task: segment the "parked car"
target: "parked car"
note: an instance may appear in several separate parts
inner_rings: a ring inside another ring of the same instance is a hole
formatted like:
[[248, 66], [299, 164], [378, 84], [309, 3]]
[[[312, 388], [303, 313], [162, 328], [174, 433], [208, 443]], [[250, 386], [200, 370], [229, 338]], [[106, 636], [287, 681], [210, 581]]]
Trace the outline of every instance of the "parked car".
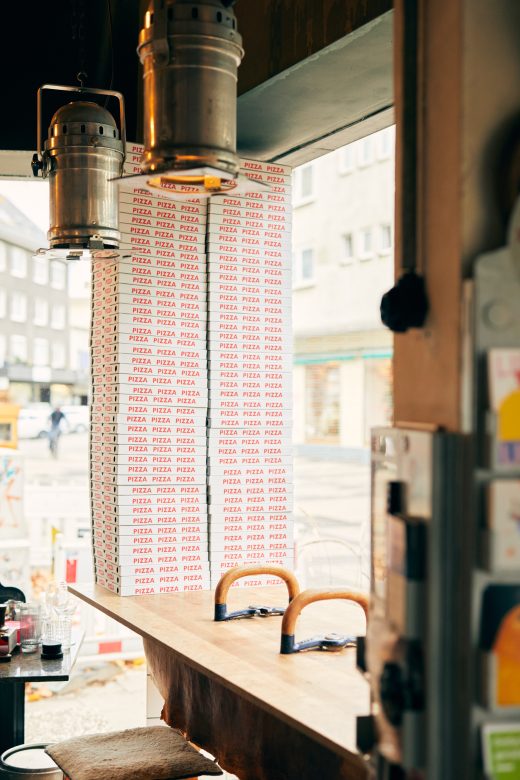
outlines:
[[50, 404], [36, 404], [20, 409], [18, 420], [18, 438], [22, 439], [39, 438], [46, 438], [50, 426], [49, 417], [52, 411]]
[[78, 433], [89, 431], [90, 421], [90, 411], [88, 406], [82, 405], [67, 405], [59, 407], [65, 416], [65, 423], [63, 427], [63, 432]]

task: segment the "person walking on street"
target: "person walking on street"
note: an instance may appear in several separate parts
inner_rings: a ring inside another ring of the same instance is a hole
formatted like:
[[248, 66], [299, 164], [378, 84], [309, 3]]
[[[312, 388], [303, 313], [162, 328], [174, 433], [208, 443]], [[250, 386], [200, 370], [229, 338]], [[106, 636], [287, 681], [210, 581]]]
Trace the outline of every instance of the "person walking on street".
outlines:
[[65, 416], [59, 407], [56, 407], [49, 417], [51, 425], [49, 433], [49, 448], [51, 453], [54, 458], [57, 458], [58, 454], [58, 442], [61, 431], [61, 425], [63, 420], [65, 420]]

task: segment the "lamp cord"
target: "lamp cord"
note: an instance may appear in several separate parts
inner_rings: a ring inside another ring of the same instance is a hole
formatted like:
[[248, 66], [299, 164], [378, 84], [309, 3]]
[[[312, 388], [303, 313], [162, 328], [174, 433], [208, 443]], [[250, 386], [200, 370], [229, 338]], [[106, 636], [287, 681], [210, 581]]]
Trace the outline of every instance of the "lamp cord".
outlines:
[[[110, 46], [111, 68], [110, 81], [109, 86], [109, 90], [113, 90], [115, 65], [114, 56], [113, 28], [113, 20], [112, 15], [111, 0], [107, 0], [107, 11], [109, 30]], [[109, 101], [109, 96], [106, 96], [104, 103], [104, 107], [106, 108]]]
[[78, 59], [78, 65], [79, 69], [76, 77], [82, 89], [85, 87], [88, 76], [86, 72], [86, 64], [85, 59], [86, 55], [85, 44], [86, 40], [85, 23], [86, 16], [84, 0], [72, 0], [72, 13], [71, 24], [72, 40], [77, 43]]

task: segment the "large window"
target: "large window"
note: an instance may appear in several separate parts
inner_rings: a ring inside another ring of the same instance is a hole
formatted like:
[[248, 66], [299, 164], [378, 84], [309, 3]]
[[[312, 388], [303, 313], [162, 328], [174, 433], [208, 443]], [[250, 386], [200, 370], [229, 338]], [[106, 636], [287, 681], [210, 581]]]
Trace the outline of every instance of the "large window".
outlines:
[[10, 353], [9, 358], [11, 363], [19, 363], [26, 364], [28, 356], [27, 349], [27, 339], [24, 335], [18, 334], [13, 334], [10, 338], [10, 347], [9, 351]]
[[11, 246], [10, 255], [10, 267], [11, 275], [18, 278], [25, 278], [27, 275], [27, 252], [23, 249], [21, 247]]
[[49, 366], [49, 343], [47, 339], [39, 338], [35, 338], [33, 342], [33, 362], [34, 366], [42, 367], [43, 366]]
[[27, 297], [25, 294], [18, 292], [13, 292], [11, 296], [10, 317], [13, 322], [26, 322], [27, 318]]
[[[380, 298], [393, 284], [394, 129], [388, 128], [356, 141], [330, 154], [313, 160], [314, 195], [312, 205], [293, 209], [292, 222], [294, 260], [292, 312], [294, 354], [292, 411], [294, 451], [294, 507], [297, 574], [304, 587], [342, 586], [365, 591], [369, 590], [370, 554], [370, 507], [369, 428], [388, 423], [392, 418], [391, 333], [381, 325]], [[301, 202], [304, 167], [294, 173], [296, 207]], [[305, 256], [303, 249], [313, 249]]]

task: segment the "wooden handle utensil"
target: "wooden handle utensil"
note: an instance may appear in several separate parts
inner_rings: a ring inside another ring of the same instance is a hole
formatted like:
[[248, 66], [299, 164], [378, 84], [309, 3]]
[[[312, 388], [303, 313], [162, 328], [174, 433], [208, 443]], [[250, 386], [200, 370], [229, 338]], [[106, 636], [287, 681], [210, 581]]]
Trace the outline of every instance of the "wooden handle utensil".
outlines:
[[274, 565], [261, 566], [257, 565], [245, 565], [232, 568], [222, 576], [215, 590], [215, 605], [214, 620], [218, 622], [234, 619], [258, 616], [265, 617], [284, 614], [285, 608], [258, 606], [251, 606], [245, 609], [227, 613], [227, 596], [230, 586], [237, 580], [246, 576], [267, 575], [275, 576], [285, 581], [287, 588], [290, 602], [299, 595], [300, 590], [298, 582], [294, 574], [290, 571], [280, 566]]
[[281, 635], [281, 645], [280, 650], [281, 654], [290, 654], [309, 649], [336, 650], [341, 649], [348, 644], [355, 644], [355, 636], [340, 636], [333, 634], [321, 637], [317, 637], [297, 643], [295, 641], [295, 628], [297, 619], [304, 607], [311, 603], [324, 600], [343, 599], [356, 602], [363, 610], [367, 618], [368, 614], [369, 599], [365, 595], [344, 589], [307, 589], [294, 598], [285, 611], [282, 622]]

